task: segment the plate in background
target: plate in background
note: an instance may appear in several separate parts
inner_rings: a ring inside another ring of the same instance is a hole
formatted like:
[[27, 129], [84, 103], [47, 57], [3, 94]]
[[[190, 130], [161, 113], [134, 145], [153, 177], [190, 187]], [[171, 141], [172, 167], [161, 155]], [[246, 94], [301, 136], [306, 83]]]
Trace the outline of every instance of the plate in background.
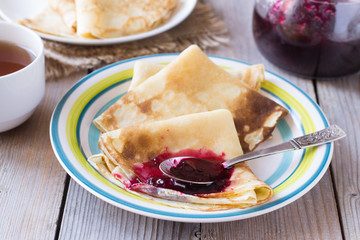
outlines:
[[[48, 40], [52, 40], [58, 42], [71, 44], [78, 45], [104, 45], [115, 44], [134, 41], [151, 37], [164, 32], [174, 27], [183, 21], [188, 17], [195, 7], [197, 0], [179, 0], [178, 4], [172, 15], [168, 21], [161, 25], [156, 28], [149, 31], [137, 34], [121, 37], [116, 38], [100, 39], [83, 39], [71, 38], [59, 36], [38, 32], [37, 33], [43, 38]], [[29, 0], [25, 1], [21, 0], [12, 0], [10, 1], [0, 1], [0, 17], [7, 21], [11, 22], [15, 22], [22, 19], [31, 17], [41, 12], [45, 5], [47, 4], [48, 0]]]

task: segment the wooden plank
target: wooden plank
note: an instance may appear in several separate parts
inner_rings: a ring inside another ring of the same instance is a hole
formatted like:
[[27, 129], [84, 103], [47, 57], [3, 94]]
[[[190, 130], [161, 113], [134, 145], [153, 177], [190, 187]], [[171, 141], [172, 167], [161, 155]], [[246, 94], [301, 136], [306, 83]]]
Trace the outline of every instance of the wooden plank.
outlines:
[[146, 217], [123, 210], [105, 202], [86, 191], [82, 187], [72, 180], [71, 180], [59, 237], [59, 239], [134, 239], [140, 240], [143, 239], [149, 240], [162, 239], [199, 239], [200, 233], [200, 224], [184, 223], [160, 220], [148, 217]]
[[347, 239], [360, 239], [360, 163], [359, 165], [360, 153], [359, 149], [360, 143], [360, 75], [356, 74], [351, 76], [335, 79], [318, 81], [318, 91], [320, 103], [331, 123], [335, 123], [342, 127], [347, 134], [347, 137], [335, 143], [335, 148], [334, 155], [331, 166], [334, 178], [336, 188], [336, 192], [341, 212], [341, 218], [344, 231], [344, 237]]
[[313, 190], [298, 200], [285, 207], [270, 213], [257, 217], [245, 220], [226, 223], [201, 224], [202, 235], [202, 239], [341, 239], [341, 234], [336, 214], [336, 208], [335, 204], [328, 204], [333, 202], [333, 196], [328, 172], [320, 182], [315, 186]]
[[[340, 225], [338, 219], [336, 204], [332, 187], [331, 177], [328, 171], [321, 180], [311, 191], [301, 198], [293, 203], [283, 208], [265, 215], [245, 220], [226, 223], [202, 224], [201, 229], [202, 239], [340, 239], [342, 238]], [[254, 1], [234, 1], [228, 1], [225, 5], [222, 1], [209, 0], [219, 15], [222, 15], [227, 25], [230, 30], [231, 40], [228, 45], [225, 45], [215, 51], [208, 51], [209, 53], [238, 59], [252, 64], [263, 63], [266, 69], [278, 74], [291, 81], [303, 90], [311, 97], [315, 100], [315, 93], [311, 79], [304, 79], [296, 77], [285, 72], [273, 65], [260, 54], [255, 45], [252, 35], [252, 14]]]
[[54, 238], [64, 186], [64, 182], [66, 174], [57, 161], [52, 150], [49, 138], [49, 125], [52, 112], [55, 106], [61, 97], [73, 82], [66, 81], [66, 79], [60, 79], [56, 82], [47, 82], [45, 96], [33, 115], [27, 122], [17, 128], [0, 134], [0, 239], [50, 239]]

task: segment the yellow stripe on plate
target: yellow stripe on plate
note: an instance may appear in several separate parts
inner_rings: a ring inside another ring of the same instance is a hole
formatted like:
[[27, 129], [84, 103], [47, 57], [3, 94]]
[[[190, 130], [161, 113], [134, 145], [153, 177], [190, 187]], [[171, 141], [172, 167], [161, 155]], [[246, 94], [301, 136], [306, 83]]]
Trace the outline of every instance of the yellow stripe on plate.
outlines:
[[[304, 129], [306, 135], [307, 134], [315, 131], [315, 125], [309, 114], [303, 106], [291, 95], [270, 81], [266, 81], [262, 83], [262, 87], [277, 96], [287, 104], [298, 113], [300, 119]], [[314, 148], [305, 150], [304, 156], [300, 164], [294, 173], [285, 181], [274, 189], [274, 195], [284, 191], [289, 188], [292, 184], [296, 183], [298, 179], [302, 177], [303, 175], [309, 168], [314, 159], [315, 153], [316, 155], [317, 148]]]
[[[141, 197], [124, 190], [117, 186], [113, 184], [101, 175], [95, 170], [92, 167], [84, 157], [80, 149], [76, 134], [77, 132], [77, 127], [80, 115], [82, 111], [89, 102], [98, 94], [105, 89], [115, 84], [125, 80], [133, 76], [133, 69], [128, 69], [112, 75], [103, 79], [92, 86], [81, 94], [74, 103], [68, 114], [66, 125], [66, 133], [68, 142], [71, 150], [77, 160], [83, 168], [100, 182], [116, 191], [120, 192], [125, 195], [139, 200], [154, 204], [154, 202], [145, 199]], [[162, 205], [162, 204], [155, 203], [155, 204]]]

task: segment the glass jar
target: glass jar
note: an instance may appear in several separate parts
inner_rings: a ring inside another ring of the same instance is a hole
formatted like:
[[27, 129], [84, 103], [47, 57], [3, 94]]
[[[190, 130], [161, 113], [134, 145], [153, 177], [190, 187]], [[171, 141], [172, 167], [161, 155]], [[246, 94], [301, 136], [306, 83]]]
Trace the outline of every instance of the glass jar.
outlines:
[[329, 77], [336, 77], [354, 73], [360, 71], [360, 0], [257, 0], [255, 6], [253, 16], [253, 32], [256, 43], [259, 50], [268, 60], [283, 69], [304, 76]]

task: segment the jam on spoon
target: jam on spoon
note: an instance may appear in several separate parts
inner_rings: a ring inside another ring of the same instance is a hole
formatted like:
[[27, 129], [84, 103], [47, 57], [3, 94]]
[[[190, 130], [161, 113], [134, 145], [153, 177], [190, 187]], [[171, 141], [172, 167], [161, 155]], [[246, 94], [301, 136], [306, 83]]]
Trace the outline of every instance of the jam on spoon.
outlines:
[[212, 182], [218, 179], [222, 179], [226, 177], [228, 170], [224, 168], [223, 164], [220, 162], [215, 160], [201, 159], [193, 157], [189, 157], [187, 158], [183, 158], [177, 165], [170, 168], [170, 172], [172, 175], [182, 179], [185, 179], [196, 182]]

